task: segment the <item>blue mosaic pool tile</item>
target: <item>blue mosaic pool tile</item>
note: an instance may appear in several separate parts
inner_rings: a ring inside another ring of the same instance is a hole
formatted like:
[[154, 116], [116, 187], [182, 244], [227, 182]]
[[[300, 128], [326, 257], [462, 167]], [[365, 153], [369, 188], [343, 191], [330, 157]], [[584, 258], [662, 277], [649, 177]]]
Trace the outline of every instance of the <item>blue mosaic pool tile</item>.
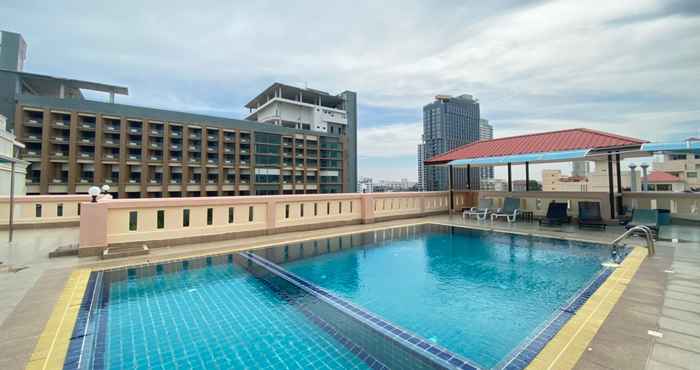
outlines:
[[[479, 369], [474, 365], [470, 364], [466, 359], [459, 358], [460, 356], [434, 344], [430, 344], [414, 335], [407, 332], [383, 320], [345, 300], [330, 293], [324, 289], [301, 278], [262, 257], [250, 252], [241, 252], [240, 254], [245, 257], [258, 263], [283, 276], [288, 280], [299, 286], [306, 288], [314, 294], [326, 298], [344, 309], [348, 314], [353, 315], [358, 319], [373, 324], [375, 330], [382, 331], [386, 337], [392, 338], [406, 347], [411, 348], [415, 351], [423, 352], [423, 356], [434, 361], [442, 362], [445, 364], [440, 367], [451, 367], [449, 360], [453, 359], [457, 359], [461, 364], [459, 368], [468, 369]], [[414, 338], [414, 341], [409, 341], [408, 338]]]

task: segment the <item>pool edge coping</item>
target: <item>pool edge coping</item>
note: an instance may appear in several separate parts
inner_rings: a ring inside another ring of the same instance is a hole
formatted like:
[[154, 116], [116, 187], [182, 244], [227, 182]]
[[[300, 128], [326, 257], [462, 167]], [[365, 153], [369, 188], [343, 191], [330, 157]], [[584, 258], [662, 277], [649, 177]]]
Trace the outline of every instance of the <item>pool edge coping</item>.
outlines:
[[526, 368], [526, 370], [553, 369], [573, 369], [599, 330], [605, 322], [608, 316], [617, 303], [647, 255], [647, 249], [636, 246], [630, 252], [620, 266], [615, 269], [609, 277], [597, 288], [593, 294], [558, 331]]
[[72, 271], [46, 323], [42, 332], [39, 336], [33, 351], [25, 367], [28, 370], [43, 369], [56, 369], [63, 368], [74, 329], [92, 269], [80, 268]]

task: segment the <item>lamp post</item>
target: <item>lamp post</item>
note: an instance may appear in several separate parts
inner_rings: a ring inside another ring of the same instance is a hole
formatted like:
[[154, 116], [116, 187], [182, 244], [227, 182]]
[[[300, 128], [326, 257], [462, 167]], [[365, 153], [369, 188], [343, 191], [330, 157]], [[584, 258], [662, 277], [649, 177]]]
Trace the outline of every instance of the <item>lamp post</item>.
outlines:
[[95, 203], [97, 202], [97, 198], [101, 193], [102, 192], [100, 188], [96, 186], [93, 186], [88, 189], [88, 193], [91, 197], [91, 202]]

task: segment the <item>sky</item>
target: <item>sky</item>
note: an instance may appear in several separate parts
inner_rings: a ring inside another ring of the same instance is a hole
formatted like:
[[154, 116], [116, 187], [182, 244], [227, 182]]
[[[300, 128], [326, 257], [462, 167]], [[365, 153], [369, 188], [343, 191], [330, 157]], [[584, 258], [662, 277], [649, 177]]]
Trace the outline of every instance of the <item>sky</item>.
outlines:
[[129, 86], [129, 97], [118, 97], [116, 102], [242, 119], [246, 102], [275, 81], [337, 93], [348, 90], [358, 93], [358, 174], [384, 180], [416, 179], [416, 148], [422, 132], [422, 106], [431, 102], [436, 94], [472, 94], [480, 100], [481, 117], [491, 120], [496, 137], [578, 127], [597, 129], [654, 141], [700, 136], [700, 0], [568, 1], [466, 1], [462, 0], [342, 1], [142, 1], [53, 1], [48, 8], [45, 1], [5, 0], [0, 3], [0, 29], [21, 33], [29, 46], [25, 71]]

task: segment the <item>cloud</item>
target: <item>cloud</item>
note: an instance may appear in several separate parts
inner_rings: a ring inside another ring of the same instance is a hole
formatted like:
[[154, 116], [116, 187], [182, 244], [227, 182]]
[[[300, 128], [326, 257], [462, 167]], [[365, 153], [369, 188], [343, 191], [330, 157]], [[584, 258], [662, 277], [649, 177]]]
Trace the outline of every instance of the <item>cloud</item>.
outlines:
[[420, 142], [420, 137], [422, 130], [422, 122], [416, 122], [414, 123], [402, 123], [385, 125], [378, 127], [362, 128], [358, 129], [358, 155], [362, 158], [392, 158], [406, 156], [412, 156], [417, 159], [417, 146]]

